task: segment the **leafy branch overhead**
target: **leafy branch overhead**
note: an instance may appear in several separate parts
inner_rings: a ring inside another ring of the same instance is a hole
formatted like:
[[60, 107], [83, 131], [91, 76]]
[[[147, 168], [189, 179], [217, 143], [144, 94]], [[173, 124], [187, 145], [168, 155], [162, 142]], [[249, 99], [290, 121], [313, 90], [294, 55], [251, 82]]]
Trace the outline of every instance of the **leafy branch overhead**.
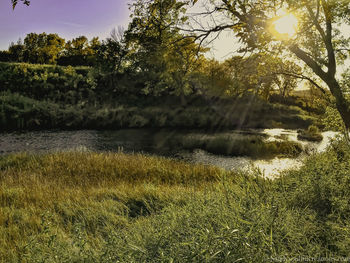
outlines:
[[[13, 9], [15, 8], [18, 3], [18, 0], [11, 0]], [[30, 2], [29, 0], [28, 0], [20, 0], [20, 2], [24, 2], [22, 3], [28, 6], [29, 6]]]

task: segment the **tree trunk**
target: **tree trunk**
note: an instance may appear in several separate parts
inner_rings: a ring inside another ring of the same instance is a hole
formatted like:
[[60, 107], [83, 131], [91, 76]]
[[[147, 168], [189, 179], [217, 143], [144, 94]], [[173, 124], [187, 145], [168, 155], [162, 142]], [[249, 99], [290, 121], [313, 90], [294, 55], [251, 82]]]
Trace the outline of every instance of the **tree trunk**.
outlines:
[[326, 82], [333, 96], [335, 97], [336, 101], [336, 105], [338, 112], [339, 112], [344, 124], [344, 136], [347, 143], [350, 148], [350, 140], [349, 136], [350, 124], [350, 106], [347, 100], [346, 100], [342, 91], [339, 84], [335, 78], [333, 78], [329, 77]]
[[331, 33], [330, 35], [331, 29], [328, 22], [328, 36], [326, 45], [328, 52], [329, 59], [328, 68], [328, 72], [325, 72], [307, 53], [300, 49], [297, 45], [293, 45], [289, 46], [290, 51], [291, 51], [299, 58], [307, 64], [314, 72], [318, 76], [326, 83], [329, 88], [331, 93], [334, 97], [336, 101], [336, 106], [339, 113], [343, 121], [345, 129], [344, 130], [344, 135], [348, 146], [350, 147], [350, 141], [348, 132], [350, 128], [350, 109], [349, 104], [345, 98], [340, 86], [335, 77], [336, 69], [336, 63], [334, 54], [334, 50], [331, 41]]

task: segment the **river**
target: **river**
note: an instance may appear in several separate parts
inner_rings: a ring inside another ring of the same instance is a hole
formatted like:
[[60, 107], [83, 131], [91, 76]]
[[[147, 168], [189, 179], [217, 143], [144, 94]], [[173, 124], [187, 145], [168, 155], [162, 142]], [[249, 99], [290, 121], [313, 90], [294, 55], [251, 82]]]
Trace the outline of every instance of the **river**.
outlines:
[[[199, 149], [191, 152], [170, 148], [164, 143], [170, 138], [180, 133], [185, 134], [193, 133], [196, 131], [183, 131], [144, 129], [123, 129], [125, 130], [107, 131], [88, 130], [68, 131], [41, 131], [6, 133], [0, 133], [0, 155], [21, 152], [41, 152], [64, 151], [76, 150], [81, 151], [110, 151], [139, 152], [176, 158], [195, 163], [201, 163], [213, 165], [229, 170], [233, 169], [250, 170], [254, 169], [260, 171], [262, 176], [273, 178], [279, 175], [281, 171], [288, 169], [299, 169], [308, 153], [321, 152], [325, 150], [331, 139], [335, 137], [338, 133], [329, 131], [322, 133], [324, 139], [319, 143], [300, 141], [297, 138], [297, 130], [271, 129], [249, 131], [249, 134], [253, 133], [265, 135], [266, 140], [279, 140], [282, 136], [289, 140], [298, 142], [302, 144], [305, 152], [297, 158], [276, 158], [268, 160], [258, 159], [258, 160], [243, 156], [239, 157], [232, 157], [215, 155]], [[241, 136], [245, 136], [244, 132], [231, 131]]]

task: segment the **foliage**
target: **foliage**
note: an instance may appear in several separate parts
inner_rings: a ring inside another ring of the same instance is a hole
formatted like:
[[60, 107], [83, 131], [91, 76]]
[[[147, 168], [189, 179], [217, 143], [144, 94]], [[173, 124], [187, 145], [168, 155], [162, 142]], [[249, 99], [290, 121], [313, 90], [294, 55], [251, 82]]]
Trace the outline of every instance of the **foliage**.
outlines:
[[326, 130], [338, 131], [343, 132], [344, 130], [344, 129], [341, 117], [339, 113], [334, 107], [328, 106], [322, 118], [322, 123], [325, 127]]
[[310, 125], [307, 130], [299, 130], [297, 138], [300, 140], [316, 141], [319, 142], [323, 140], [323, 137], [319, 130], [317, 126], [311, 125]]
[[234, 56], [220, 63], [214, 59], [208, 61], [199, 69], [202, 75], [201, 84], [201, 88], [203, 92], [213, 96], [234, 97], [243, 96], [249, 93], [253, 93], [262, 97], [267, 100], [275, 90], [279, 90], [280, 94], [285, 98], [296, 88], [297, 80], [283, 73], [292, 72], [296, 75], [301, 69], [291, 61], [273, 58], [267, 54], [261, 53], [247, 57], [239, 56]]
[[111, 38], [107, 38], [100, 46], [97, 51], [97, 57], [99, 69], [100, 67], [103, 72], [112, 73], [116, 74], [121, 73], [128, 67], [125, 65], [126, 56], [128, 55], [128, 51], [125, 46], [121, 42], [116, 39]]
[[0, 51], [0, 61], [3, 62], [9, 62], [11, 60], [10, 55], [11, 54], [7, 51]]
[[312, 90], [308, 90], [304, 91], [289, 95], [286, 97], [280, 94], [274, 93], [271, 94], [269, 98], [269, 102], [275, 104], [277, 103], [280, 104], [291, 106], [296, 106], [310, 113], [322, 116], [325, 112], [327, 102], [323, 99], [323, 97], [318, 94], [314, 94], [313, 95]]
[[76, 103], [79, 101], [87, 100], [96, 87], [96, 81], [91, 69], [82, 67], [81, 68], [65, 67], [45, 65], [35, 65], [20, 63], [0, 63], [0, 92], [6, 91], [10, 91], [13, 93], [19, 93], [25, 96], [38, 100], [49, 100], [57, 102], [63, 102]]
[[[22, 62], [24, 58], [24, 46], [21, 40], [22, 39], [19, 39], [16, 44], [12, 43], [10, 44], [8, 52], [8, 57], [10, 61]], [[8, 60], [7, 58], [6, 60]]]
[[64, 128], [64, 127], [68, 128], [72, 126], [76, 126], [81, 125], [82, 111], [78, 108], [67, 107], [63, 108], [57, 104], [47, 101], [39, 101], [13, 93], [5, 92], [0, 94], [0, 131], [9, 130], [38, 129], [38, 128], [45, 129], [59, 127]]
[[1, 52], [0, 61], [6, 62], [10, 61], [15, 62], [23, 62], [37, 64], [57, 64], [65, 66], [71, 65], [72, 66], [91, 66], [96, 64], [96, 55], [101, 43], [97, 37], [95, 37], [89, 42], [86, 36], [81, 36], [67, 42], [57, 34], [47, 34], [44, 32], [39, 34], [35, 33], [31, 33], [27, 34], [23, 42], [20, 38], [15, 45], [15, 43], [11, 43], [7, 52]]
[[266, 142], [263, 137], [258, 135], [244, 136], [244, 138], [238, 135], [217, 134], [209, 135], [194, 134], [194, 135], [189, 136], [179, 139], [177, 144], [182, 148], [190, 150], [198, 149], [202, 149], [214, 154], [233, 156], [247, 156], [255, 158], [273, 158], [277, 156], [280, 157], [297, 157], [303, 150], [302, 146], [296, 142], [286, 141], [280, 141]]
[[26, 36], [24, 40], [23, 47], [22, 61], [25, 62], [40, 64], [55, 64], [59, 56], [63, 50], [65, 44], [65, 40], [59, 37], [58, 34], [49, 34], [43, 33], [39, 34], [31, 33]]
[[195, 42], [193, 38], [186, 38], [175, 25], [186, 22], [187, 18], [184, 15], [185, 9], [183, 8], [186, 2], [171, 0], [163, 0], [149, 1], [139, 0], [133, 2], [130, 6], [132, 13], [132, 21], [129, 25], [128, 29], [125, 33], [125, 42], [130, 53], [130, 59], [132, 66], [142, 82], [142, 89], [145, 94], [151, 94], [157, 96], [166, 93], [172, 93], [183, 96], [191, 92], [190, 77], [192, 72], [198, 68], [204, 57], [200, 54], [204, 52]]
[[[13, 9], [15, 8], [18, 3], [18, 0], [11, 0], [12, 5]], [[28, 6], [30, 3], [30, 1], [28, 0], [19, 0], [24, 4]]]
[[255, 107], [249, 110], [243, 120], [241, 111], [245, 110], [246, 104], [244, 100], [236, 102], [234, 108], [230, 100], [214, 102], [206, 100], [200, 97], [186, 97], [194, 105], [183, 108], [177, 107], [181, 102], [179, 97], [162, 97], [156, 100], [152, 97], [126, 98], [114, 97], [108, 93], [96, 98], [94, 92], [87, 97], [81, 96], [81, 93], [72, 91], [69, 98], [58, 93], [47, 100], [43, 99], [37, 100], [16, 93], [6, 92], [0, 93], [0, 117], [2, 121], [1, 130], [36, 129], [58, 128], [67, 129], [108, 129], [153, 127], [154, 128], [187, 128], [212, 129], [218, 130], [241, 128], [305, 128], [314, 122], [314, 119], [301, 109], [259, 102], [255, 102]]
[[96, 64], [97, 60], [96, 55], [101, 44], [98, 38], [99, 37], [95, 37], [89, 42], [86, 36], [80, 36], [66, 43], [63, 51], [57, 62], [57, 64], [64, 66], [92, 66]]

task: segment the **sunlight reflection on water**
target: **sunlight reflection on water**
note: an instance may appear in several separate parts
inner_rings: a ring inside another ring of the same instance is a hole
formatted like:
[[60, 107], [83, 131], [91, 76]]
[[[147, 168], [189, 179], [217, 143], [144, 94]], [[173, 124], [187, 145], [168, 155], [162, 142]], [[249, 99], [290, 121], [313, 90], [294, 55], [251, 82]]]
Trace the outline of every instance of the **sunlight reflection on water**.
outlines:
[[270, 160], [255, 160], [251, 158], [247, 157], [230, 157], [214, 155], [202, 150], [195, 150], [191, 157], [189, 158], [192, 162], [197, 163], [209, 164], [223, 168], [227, 170], [237, 170], [248, 171], [259, 170], [262, 176], [268, 178], [274, 178], [280, 174], [284, 170], [293, 168], [294, 169], [300, 168], [303, 163], [303, 157], [293, 159], [291, 158], [274, 158]]
[[[196, 150], [190, 158], [192, 162], [208, 164], [218, 166], [227, 170], [259, 171], [264, 178], [277, 178], [281, 172], [290, 169], [299, 169], [303, 164], [303, 160], [306, 158], [307, 154], [302, 154], [297, 158], [278, 158], [278, 157], [268, 160], [257, 160], [247, 157], [230, 157], [214, 155], [202, 150]], [[296, 130], [274, 129], [266, 129], [261, 132], [269, 136], [265, 141], [274, 141], [284, 139], [300, 143], [309, 153], [324, 152], [332, 139], [334, 138], [340, 133], [331, 131], [323, 132], [323, 141], [316, 143], [317, 142], [300, 141], [297, 137], [298, 134]]]

